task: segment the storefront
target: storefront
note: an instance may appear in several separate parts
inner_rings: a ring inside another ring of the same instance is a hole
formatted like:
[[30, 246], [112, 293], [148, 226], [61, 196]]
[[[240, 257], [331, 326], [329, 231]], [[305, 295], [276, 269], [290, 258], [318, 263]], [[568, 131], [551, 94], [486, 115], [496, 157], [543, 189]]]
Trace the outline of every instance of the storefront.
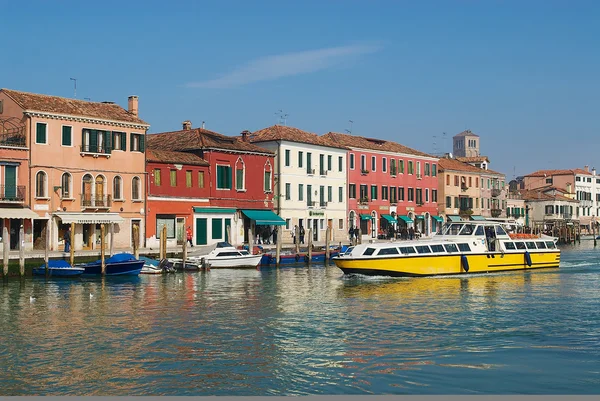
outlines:
[[54, 226], [52, 238], [52, 250], [64, 250], [64, 235], [73, 222], [75, 224], [73, 250], [91, 250], [100, 248], [101, 240], [101, 224], [107, 225], [105, 232], [105, 243], [109, 244], [112, 239], [110, 236], [122, 232], [120, 225], [126, 221], [117, 213], [78, 213], [66, 212], [62, 213], [54, 213]]

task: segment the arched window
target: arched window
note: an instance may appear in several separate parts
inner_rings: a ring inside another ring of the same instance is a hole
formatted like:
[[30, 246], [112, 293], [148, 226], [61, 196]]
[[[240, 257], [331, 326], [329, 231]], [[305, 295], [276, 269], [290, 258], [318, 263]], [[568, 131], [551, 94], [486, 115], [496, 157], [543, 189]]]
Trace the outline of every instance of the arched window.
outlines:
[[43, 171], [39, 171], [36, 175], [36, 197], [41, 198], [47, 197], [47, 176], [45, 172]]
[[244, 190], [245, 188], [245, 164], [241, 157], [239, 157], [235, 164], [236, 176], [236, 190]]
[[85, 174], [82, 180], [82, 202], [83, 206], [91, 206], [92, 204], [93, 181], [93, 177], [89, 174]]
[[141, 182], [140, 178], [136, 176], [136, 177], [133, 178], [132, 183], [132, 200], [141, 200]]
[[61, 180], [61, 197], [64, 199], [68, 199], [72, 197], [71, 186], [71, 182], [72, 176], [68, 173], [63, 173]]
[[115, 176], [113, 182], [113, 198], [117, 200], [119, 200], [123, 199], [122, 196], [122, 178], [119, 176]]

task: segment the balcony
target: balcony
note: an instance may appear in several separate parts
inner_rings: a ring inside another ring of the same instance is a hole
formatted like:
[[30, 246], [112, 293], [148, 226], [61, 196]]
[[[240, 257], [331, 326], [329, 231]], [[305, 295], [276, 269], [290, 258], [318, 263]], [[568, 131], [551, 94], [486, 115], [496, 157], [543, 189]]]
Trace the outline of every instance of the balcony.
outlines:
[[422, 179], [422, 175], [419, 173], [417, 173], [416, 176], [417, 179], [420, 180]]
[[328, 203], [329, 202], [323, 201], [321, 201], [319, 205], [322, 208], [327, 207]]
[[0, 147], [13, 147], [22, 148], [26, 147], [26, 138], [24, 134], [18, 133], [2, 133], [0, 136]]
[[91, 196], [88, 194], [81, 194], [81, 205], [83, 209], [106, 209], [112, 207], [112, 195], [102, 196]]
[[361, 175], [365, 175], [369, 174], [369, 171], [365, 169], [361, 169]]
[[310, 208], [314, 208], [316, 206], [317, 202], [314, 202], [310, 200], [308, 201], [307, 202], [307, 207]]
[[320, 176], [327, 176], [328, 171], [326, 170], [320, 170]]
[[18, 118], [10, 117], [6, 119], [0, 118], [0, 147], [9, 147], [22, 148], [26, 147], [26, 143], [25, 126]]
[[0, 202], [7, 203], [14, 203], [19, 204], [24, 203], [26, 188], [24, 185], [0, 185]]
[[80, 146], [80, 152], [81, 156], [85, 156], [83, 155], [90, 154], [94, 156], [94, 157], [98, 157], [100, 155], [108, 157], [110, 157], [111, 152], [111, 148], [104, 146], [106, 145], [89, 144], [85, 144]]
[[502, 213], [502, 209], [491, 209], [491, 216], [495, 218], [498, 217], [500, 217]]
[[315, 169], [309, 168], [307, 168], [307, 174], [310, 175], [314, 175], [315, 173]]
[[501, 194], [501, 190], [496, 188], [495, 188], [491, 190], [491, 196], [495, 198], [499, 197]]
[[359, 200], [359, 204], [368, 204], [369, 201], [367, 197], [361, 197]]
[[468, 190], [470, 188], [465, 184], [461, 184], [461, 190], [464, 192]]

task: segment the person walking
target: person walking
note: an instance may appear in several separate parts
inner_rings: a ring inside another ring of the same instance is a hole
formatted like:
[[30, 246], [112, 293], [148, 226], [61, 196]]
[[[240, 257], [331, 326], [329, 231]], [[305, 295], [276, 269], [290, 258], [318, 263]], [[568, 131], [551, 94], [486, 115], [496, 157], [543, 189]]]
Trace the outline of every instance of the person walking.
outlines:
[[305, 230], [303, 226], [300, 226], [299, 237], [300, 235], [300, 243], [303, 244], [304, 244]]
[[192, 238], [193, 240], [193, 233], [191, 227], [192, 226], [188, 226], [186, 230], [187, 243], [188, 241], [191, 247], [195, 246], [193, 244]]
[[409, 240], [413, 240], [414, 238], [414, 234], [415, 232], [413, 227], [410, 227], [408, 231]]
[[70, 252], [71, 242], [71, 229], [72, 228], [68, 227], [64, 234], [64, 252]]

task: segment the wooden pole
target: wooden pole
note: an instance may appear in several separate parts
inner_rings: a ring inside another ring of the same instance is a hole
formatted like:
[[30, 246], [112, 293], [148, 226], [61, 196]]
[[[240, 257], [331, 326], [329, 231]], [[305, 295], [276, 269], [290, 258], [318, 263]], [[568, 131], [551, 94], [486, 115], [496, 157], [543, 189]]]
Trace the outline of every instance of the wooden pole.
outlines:
[[308, 259], [307, 264], [308, 262], [309, 266], [312, 261], [312, 244], [313, 246], [312, 240], [313, 242], [312, 228], [309, 228], [308, 233], [308, 249], [307, 256], [308, 254]]
[[110, 230], [109, 255], [110, 256], [112, 257], [114, 253], [114, 223], [111, 223], [110, 225], [109, 232]]
[[231, 236], [231, 226], [227, 225], [229, 226], [226, 226], [226, 230], [228, 242], [233, 245], [233, 242]]
[[358, 233], [357, 242], [358, 244], [362, 244], [362, 229], [359, 228]]
[[163, 243], [163, 248], [162, 246], [163, 252], [161, 259], [165, 259], [167, 256], [167, 229], [166, 225], [163, 225], [162, 230], [161, 239]]
[[282, 239], [280, 235], [280, 226], [275, 226], [275, 232], [274, 230], [277, 239], [276, 248], [276, 265], [278, 268], [280, 263], [281, 245]]
[[5, 226], [4, 225], [3, 232], [3, 269], [4, 277], [8, 276], [9, 259], [10, 241], [9, 232], [7, 227]]
[[594, 240], [594, 246], [597, 246], [596, 231], [596, 222], [594, 221], [593, 220], [591, 224], [592, 226], [592, 232]]
[[50, 220], [49, 218], [46, 222], [45, 229], [44, 227], [45, 233], [45, 238], [44, 255], [45, 273], [47, 277], [49, 274], [49, 255], [50, 233]]
[[106, 274], [105, 252], [105, 225], [101, 223], [101, 272], [103, 276]]
[[137, 225], [134, 225], [133, 228], [133, 251], [135, 259], [139, 259], [138, 240], [139, 242], [139, 229]]
[[298, 254], [299, 252], [299, 242], [300, 244], [299, 235], [299, 228], [297, 225], [295, 228], [294, 243], [295, 241], [295, 253]]
[[254, 239], [254, 226], [250, 220], [250, 225], [248, 237], [248, 249], [251, 255], [252, 253], [253, 255]]
[[23, 277], [25, 273], [25, 267], [24, 248], [25, 243], [24, 238], [24, 228], [22, 224], [19, 231], [19, 258], [20, 276]]
[[183, 240], [182, 251], [182, 262], [183, 270], [185, 271], [186, 266], [187, 254], [187, 235], [184, 241]]
[[73, 221], [71, 224], [70, 243], [70, 263], [72, 267], [74, 264], [74, 256], [75, 248], [74, 244], [75, 234], [75, 224]]
[[325, 256], [325, 264], [328, 264], [330, 257], [330, 243], [331, 227], [328, 226], [326, 230], [326, 240], [325, 247], [326, 245]]

